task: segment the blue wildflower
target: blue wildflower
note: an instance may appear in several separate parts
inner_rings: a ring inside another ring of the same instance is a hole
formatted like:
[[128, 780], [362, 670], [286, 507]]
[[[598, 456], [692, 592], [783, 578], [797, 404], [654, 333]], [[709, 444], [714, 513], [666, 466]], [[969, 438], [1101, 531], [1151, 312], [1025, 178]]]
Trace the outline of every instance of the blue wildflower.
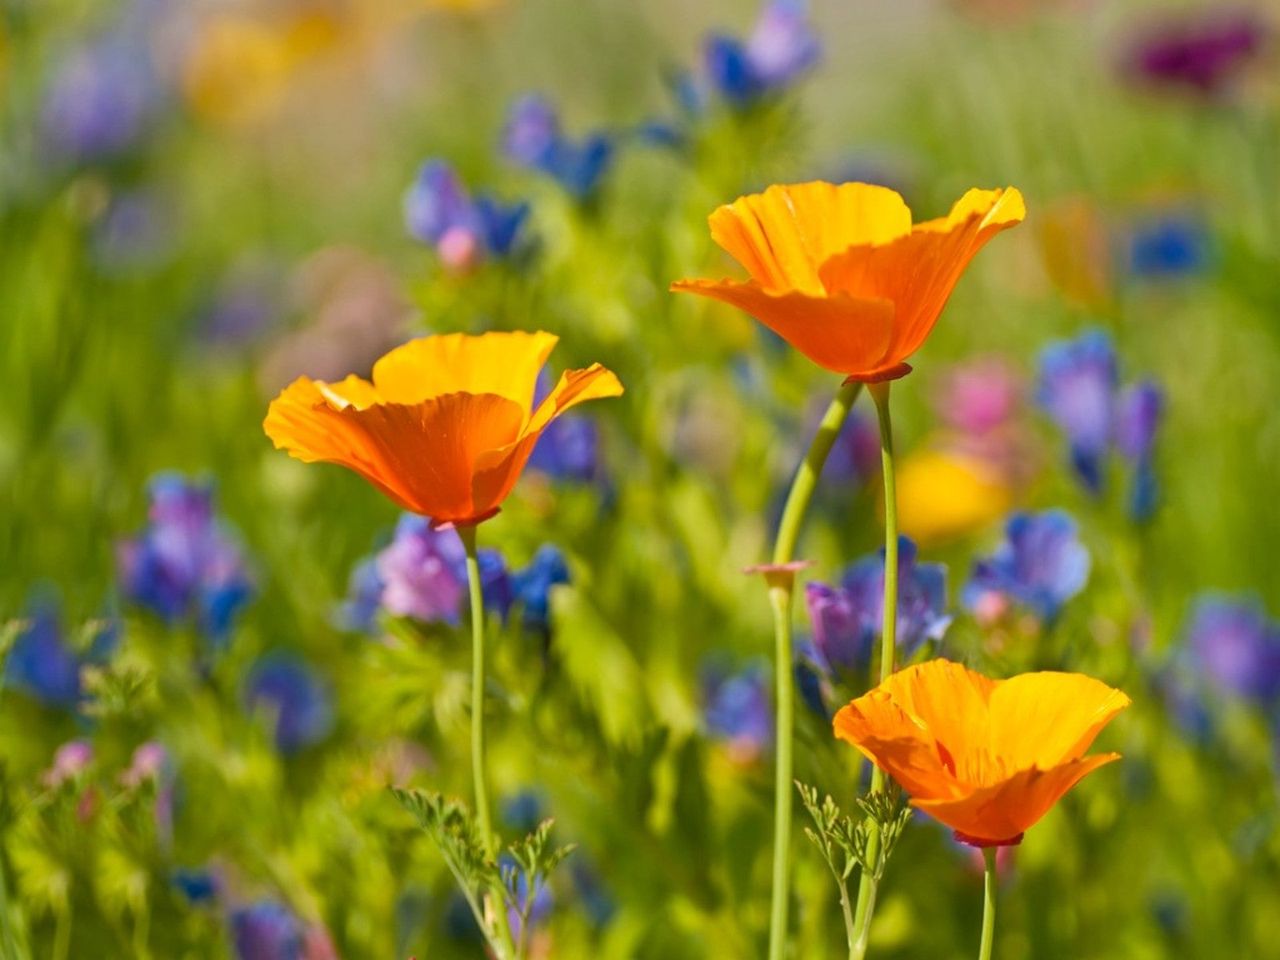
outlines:
[[382, 600], [385, 584], [378, 570], [378, 563], [376, 557], [366, 557], [358, 562], [349, 579], [347, 599], [340, 604], [336, 613], [336, 621], [339, 628], [356, 632], [372, 633], [376, 629], [378, 616], [382, 608]]
[[1129, 267], [1135, 276], [1151, 279], [1169, 279], [1202, 272], [1210, 260], [1210, 244], [1208, 232], [1202, 218], [1192, 213], [1172, 211], [1138, 222], [1132, 229], [1129, 239]]
[[64, 636], [57, 607], [53, 602], [38, 602], [29, 611], [27, 625], [17, 636], [5, 660], [4, 669], [6, 684], [24, 691], [46, 706], [65, 708], [77, 706], [82, 695], [80, 658]]
[[253, 597], [254, 587], [242, 550], [230, 530], [214, 517], [212, 486], [190, 482], [176, 473], [158, 474], [149, 485], [149, 525], [135, 538], [118, 544], [117, 561], [122, 590], [128, 599], [154, 612], [170, 625], [192, 619], [203, 635], [217, 646], [225, 642], [239, 613]]
[[244, 701], [250, 710], [266, 709], [274, 722], [274, 738], [276, 746], [282, 753], [293, 754], [324, 739], [332, 728], [334, 719], [329, 689], [320, 675], [301, 657], [285, 651], [276, 651], [260, 657], [251, 669], [245, 683]]
[[541, 472], [553, 478], [582, 483], [590, 483], [600, 478], [599, 431], [594, 419], [567, 414], [550, 423], [539, 439], [528, 461], [528, 467]]
[[1099, 330], [1089, 330], [1074, 340], [1051, 343], [1042, 353], [1036, 400], [1067, 436], [1074, 473], [1089, 492], [1096, 495], [1102, 493], [1108, 456], [1114, 448], [1133, 468], [1129, 501], [1131, 517], [1140, 522], [1149, 519], [1157, 506], [1158, 490], [1154, 453], [1155, 441], [1164, 406], [1163, 391], [1153, 381], [1142, 381], [1120, 389], [1117, 360], [1110, 336]]
[[1053, 621], [1066, 601], [1079, 593], [1086, 584], [1090, 568], [1090, 555], [1079, 539], [1076, 522], [1063, 510], [1050, 510], [1039, 513], [1014, 513], [1006, 524], [1005, 539], [991, 556], [977, 561], [962, 594], [965, 606], [983, 619], [994, 618], [1010, 603], [1026, 608], [1044, 622]]
[[1209, 594], [1196, 600], [1185, 634], [1184, 662], [1191, 675], [1204, 678], [1215, 689], [1223, 694], [1244, 699], [1263, 707], [1280, 702], [1280, 624], [1271, 619], [1256, 600]]
[[[528, 466], [556, 479], [587, 483], [599, 480], [602, 472], [599, 454], [599, 432], [595, 420], [567, 413], [553, 421], [538, 440], [528, 461]], [[550, 393], [555, 384], [544, 370], [536, 382], [533, 402], [535, 409]]]
[[704, 720], [707, 732], [714, 739], [726, 742], [734, 756], [749, 763], [770, 748], [773, 738], [773, 726], [766, 668], [758, 663], [753, 665], [736, 673], [727, 674], [717, 669], [708, 670], [704, 676]]
[[1119, 397], [1116, 416], [1115, 441], [1119, 453], [1132, 464], [1134, 470], [1129, 499], [1130, 514], [1138, 521], [1144, 521], [1152, 516], [1158, 503], [1159, 489], [1154, 462], [1155, 440], [1164, 409], [1164, 391], [1152, 381], [1144, 381], [1125, 388]]
[[521, 605], [523, 623], [526, 628], [540, 632], [548, 631], [550, 620], [550, 594], [553, 586], [569, 584], [570, 573], [563, 555], [554, 545], [545, 544], [539, 547], [530, 563], [512, 576], [512, 588], [515, 601]]
[[500, 858], [500, 864], [510, 870], [516, 871], [515, 893], [516, 905], [508, 908], [508, 922], [513, 935], [519, 943], [529, 935], [525, 929], [522, 914], [527, 911], [530, 928], [534, 928], [545, 922], [553, 909], [554, 903], [550, 889], [544, 878], [540, 878], [530, 902], [531, 891], [529, 879], [525, 871], [518, 869], [514, 859], [508, 854], [503, 854]]
[[502, 818], [507, 827], [518, 833], [527, 834], [533, 832], [546, 817], [544, 796], [538, 790], [526, 789], [505, 798], [502, 804]]
[[796, 644], [793, 666], [796, 688], [800, 695], [801, 702], [817, 716], [828, 722], [831, 718], [831, 712], [827, 706], [827, 687], [824, 675], [830, 672], [825, 659], [811, 642], [801, 641]]
[[1051, 343], [1041, 354], [1036, 399], [1039, 404], [1065, 433], [1069, 443], [1072, 466], [1085, 487], [1095, 494], [1102, 489], [1105, 459], [1110, 447], [1115, 414], [1115, 396], [1118, 385], [1118, 365], [1111, 338], [1101, 330], [1089, 330], [1074, 340]]
[[196, 905], [210, 904], [216, 900], [219, 892], [219, 884], [215, 875], [210, 870], [178, 868], [171, 874], [171, 882], [189, 903]]
[[295, 915], [285, 906], [275, 901], [264, 900], [232, 910], [229, 917], [230, 934], [237, 960], [304, 960], [305, 930]]
[[443, 161], [434, 160], [424, 163], [405, 197], [403, 207], [406, 228], [415, 239], [434, 248], [445, 266], [459, 272], [474, 266], [484, 259], [508, 257], [515, 251], [530, 210], [528, 203], [505, 204], [488, 195], [470, 196], [451, 167]]
[[[839, 588], [813, 581], [806, 585], [806, 600], [813, 629], [814, 646], [828, 671], [838, 678], [849, 680], [863, 673], [870, 663], [875, 644], [883, 629], [885, 556], [883, 549], [860, 560], [847, 569]], [[953, 619], [946, 612], [946, 568], [943, 564], [917, 563], [917, 547], [909, 538], [901, 537], [899, 541], [898, 573], [897, 646], [903, 657], [911, 657], [926, 640], [940, 640]]]
[[551, 103], [541, 95], [531, 94], [518, 99], [511, 108], [503, 135], [503, 151], [509, 160], [520, 166], [546, 174], [556, 180], [571, 196], [580, 201], [589, 199], [596, 193], [612, 164], [616, 152], [614, 138], [606, 133], [595, 132], [578, 141], [571, 140], [563, 133], [559, 117]]
[[808, 18], [808, 4], [803, 0], [773, 0], [765, 5], [750, 37], [744, 42], [726, 35], [713, 35], [707, 39], [704, 48], [704, 65], [711, 88], [734, 108], [747, 108], [764, 98], [784, 90], [817, 63], [821, 54], [821, 45]]

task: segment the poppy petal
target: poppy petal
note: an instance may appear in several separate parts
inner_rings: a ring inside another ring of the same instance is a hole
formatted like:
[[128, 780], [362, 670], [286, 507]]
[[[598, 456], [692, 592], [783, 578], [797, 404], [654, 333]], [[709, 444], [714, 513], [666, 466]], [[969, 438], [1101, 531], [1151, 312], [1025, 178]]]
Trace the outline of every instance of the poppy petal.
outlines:
[[1001, 731], [1001, 753], [1015, 770], [1032, 766], [1045, 768], [1082, 756], [1108, 722], [1131, 703], [1124, 693], [1090, 677], [1078, 674], [1040, 672], [1019, 675], [999, 683], [990, 698], [990, 721], [992, 728]]
[[523, 408], [508, 398], [489, 394], [453, 393], [413, 405], [386, 403], [360, 408], [353, 405], [335, 410], [315, 385], [309, 381], [304, 385], [295, 384], [271, 404], [265, 428], [277, 445], [304, 462], [331, 462], [346, 466], [372, 481], [402, 508], [428, 516], [440, 522], [464, 522], [498, 505], [492, 502], [475, 503], [471, 479], [484, 452], [506, 445], [519, 435], [526, 414]]
[[1018, 837], [1042, 818], [1066, 792], [1093, 770], [1119, 759], [1121, 755], [1110, 753], [1072, 760], [1045, 770], [1035, 768], [1019, 772], [1000, 783], [980, 789], [958, 799], [924, 799], [913, 797], [910, 804], [968, 837], [991, 843], [1009, 842]]
[[975, 765], [988, 751], [990, 739], [987, 702], [997, 682], [959, 664], [943, 659], [934, 659], [892, 674], [878, 689], [891, 697], [896, 704], [942, 744], [955, 776], [968, 782], [981, 782]]
[[944, 762], [943, 755], [931, 733], [893, 701], [892, 697], [882, 691], [873, 691], [838, 711], [833, 720], [835, 736], [852, 744], [865, 756], [898, 782], [911, 796], [937, 798], [956, 797], [959, 786]]
[[911, 214], [901, 196], [888, 188], [864, 183], [829, 184], [823, 181], [770, 187], [761, 194], [746, 196], [713, 212], [709, 219], [713, 239], [742, 265], [759, 284], [770, 290], [796, 290], [818, 296], [823, 292], [817, 268], [833, 254], [850, 245], [884, 243], [911, 232]]
[[437, 335], [415, 339], [389, 352], [373, 366], [373, 381], [384, 402], [410, 404], [452, 393], [488, 394], [507, 398], [527, 411], [531, 409], [537, 377], [558, 340], [557, 336], [548, 332], [490, 332], [477, 336], [461, 334]]
[[815, 363], [833, 372], [844, 374], [860, 373], [881, 367], [893, 333], [894, 305], [888, 300], [845, 296], [819, 297], [797, 292], [770, 293], [757, 282], [687, 280], [674, 283], [671, 289], [710, 297], [742, 309], [767, 326]]
[[1026, 209], [1020, 193], [1013, 189], [992, 191], [970, 190], [955, 206], [948, 217], [920, 224], [909, 234], [884, 245], [864, 244], [850, 247], [826, 260], [819, 268], [820, 279], [828, 293], [864, 297], [881, 297], [897, 303], [894, 336], [887, 355], [896, 362], [909, 358], [927, 338], [969, 262], [993, 235], [1021, 221]]
[[300, 377], [271, 402], [263, 426], [276, 448], [303, 462], [328, 462], [340, 464], [358, 473], [403, 507], [411, 509], [409, 492], [393, 474], [379, 449], [364, 432], [344, 418], [335, 403], [351, 404], [347, 397], [360, 393], [350, 382], [352, 378], [335, 385]]
[[614, 373], [598, 363], [584, 369], [565, 371], [556, 386], [538, 407], [518, 437], [511, 442], [484, 452], [477, 458], [472, 486], [474, 502], [499, 504], [509, 494], [546, 426], [564, 411], [588, 400], [620, 396], [623, 392], [622, 385]]

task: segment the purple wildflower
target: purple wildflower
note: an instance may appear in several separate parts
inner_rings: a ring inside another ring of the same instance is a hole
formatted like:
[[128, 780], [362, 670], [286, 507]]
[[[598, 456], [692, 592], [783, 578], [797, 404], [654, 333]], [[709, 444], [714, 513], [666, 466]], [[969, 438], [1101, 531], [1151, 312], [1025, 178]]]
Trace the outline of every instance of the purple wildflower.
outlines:
[[123, 541], [117, 547], [117, 561], [122, 590], [129, 600], [149, 609], [171, 625], [192, 619], [203, 635], [217, 647], [225, 643], [239, 613], [253, 596], [254, 588], [241, 547], [229, 529], [214, 517], [212, 485], [192, 483], [176, 473], [158, 474], [149, 485], [149, 525], [134, 539]]
[[1220, 95], [1236, 77], [1262, 54], [1269, 38], [1266, 24], [1250, 10], [1215, 11], [1200, 15], [1162, 22], [1135, 38], [1125, 57], [1128, 72], [1137, 79], [1154, 87], [1186, 90], [1204, 96]]
[[[875, 644], [883, 629], [885, 557], [883, 549], [860, 560], [848, 568], [838, 588], [812, 581], [806, 585], [806, 600], [813, 629], [814, 646], [828, 672], [843, 680], [851, 680], [865, 670], [870, 663]], [[909, 538], [901, 537], [899, 541], [898, 575], [897, 646], [903, 657], [911, 657], [926, 640], [940, 640], [953, 619], [946, 612], [946, 568], [943, 564], [917, 563], [917, 547]]]
[[1202, 677], [1220, 693], [1245, 699], [1263, 706], [1280, 702], [1280, 624], [1269, 618], [1258, 601], [1211, 594], [1197, 599], [1185, 632], [1185, 662], [1193, 674]]
[[229, 919], [231, 937], [238, 960], [303, 960], [305, 933], [303, 925], [289, 909], [276, 901], [263, 900], [232, 910]]

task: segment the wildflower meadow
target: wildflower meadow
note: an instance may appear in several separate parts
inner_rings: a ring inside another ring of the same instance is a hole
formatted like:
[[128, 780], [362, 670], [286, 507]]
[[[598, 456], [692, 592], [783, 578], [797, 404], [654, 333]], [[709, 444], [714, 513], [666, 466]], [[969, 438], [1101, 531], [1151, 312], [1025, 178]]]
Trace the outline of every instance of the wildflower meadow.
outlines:
[[646, 0], [3, 0], [0, 40], [0, 960], [1123, 960], [1280, 958], [1280, 7], [1267, 0]]

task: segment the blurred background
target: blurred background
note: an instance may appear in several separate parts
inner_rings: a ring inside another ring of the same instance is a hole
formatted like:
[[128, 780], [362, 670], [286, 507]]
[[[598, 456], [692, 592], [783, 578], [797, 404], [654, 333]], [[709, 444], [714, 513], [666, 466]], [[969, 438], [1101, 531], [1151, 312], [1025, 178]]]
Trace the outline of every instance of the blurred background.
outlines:
[[[389, 784], [468, 794], [466, 629], [456, 536], [431, 532], [338, 467], [306, 467], [273, 450], [260, 425], [271, 397], [297, 375], [339, 379], [413, 336], [457, 330], [547, 329], [560, 335], [553, 372], [598, 360], [619, 373], [628, 393], [556, 423], [502, 514], [481, 528], [493, 636], [492, 777], [508, 839], [553, 816], [557, 840], [579, 845], [536, 900], [530, 927], [536, 957], [760, 957], [766, 935], [772, 791], [771, 626], [764, 590], [740, 569], [766, 556], [787, 484], [837, 381], [727, 306], [667, 293], [677, 277], [738, 275], [705, 228], [712, 208], [774, 182], [866, 180], [894, 187], [921, 219], [942, 215], [968, 187], [1019, 186], [1030, 216], [978, 257], [894, 398], [911, 611], [902, 657], [950, 656], [998, 677], [1029, 669], [1079, 669], [1124, 689], [1135, 701], [1101, 741], [1126, 757], [1082, 784], [1012, 852], [996, 949], [1001, 958], [1271, 957], [1280, 934], [1280, 566], [1273, 557], [1280, 528], [1280, 8], [1271, 3], [1062, 0], [623, 2], [610, 0], [5, 0], [0, 27], [0, 612], [0, 944], [6, 957], [452, 958], [483, 955], [477, 931], [437, 852], [390, 795]], [[859, 784], [854, 752], [830, 737], [830, 713], [867, 688], [882, 568], [878, 444], [864, 397], [829, 461], [801, 543], [811, 581], [797, 610], [798, 776], [850, 807]], [[969, 956], [978, 937], [981, 865], [934, 822], [915, 818], [882, 884], [871, 955], [902, 959]], [[796, 814], [795, 957], [846, 956], [835, 888]]]

